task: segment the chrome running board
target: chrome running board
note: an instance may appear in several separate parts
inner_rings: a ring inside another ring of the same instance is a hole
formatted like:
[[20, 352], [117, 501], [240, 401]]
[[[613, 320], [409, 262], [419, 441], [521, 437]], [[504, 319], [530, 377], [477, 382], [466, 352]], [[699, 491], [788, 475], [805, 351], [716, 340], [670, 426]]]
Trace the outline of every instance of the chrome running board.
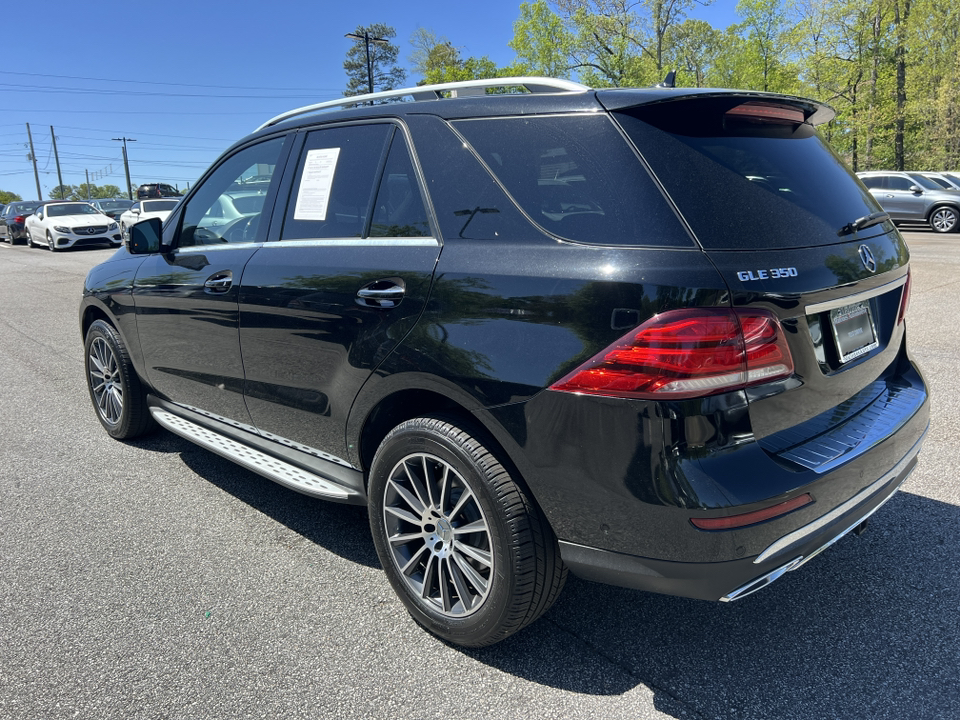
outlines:
[[267, 478], [280, 484], [308, 495], [342, 501], [347, 500], [351, 494], [348, 490], [322, 477], [229, 438], [160, 408], [151, 406], [150, 411], [155, 420], [164, 428], [190, 441]]

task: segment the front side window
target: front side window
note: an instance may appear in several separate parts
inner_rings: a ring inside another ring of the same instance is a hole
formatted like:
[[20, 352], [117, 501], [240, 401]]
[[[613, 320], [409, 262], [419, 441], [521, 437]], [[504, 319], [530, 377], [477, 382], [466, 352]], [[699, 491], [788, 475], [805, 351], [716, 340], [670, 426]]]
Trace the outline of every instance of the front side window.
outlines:
[[381, 179], [369, 235], [373, 237], [427, 237], [431, 235], [428, 219], [413, 166], [402, 134], [397, 132], [394, 136]]
[[185, 206], [178, 245], [184, 247], [256, 241], [260, 235], [260, 222], [264, 199], [271, 183], [264, 183], [262, 188], [250, 189], [242, 184], [242, 178], [255, 172], [272, 177], [282, 148], [284, 138], [275, 138], [240, 150], [222, 163], [203, 182]]
[[898, 176], [888, 176], [886, 188], [890, 190], [909, 191], [910, 187], [916, 184], [906, 177]]

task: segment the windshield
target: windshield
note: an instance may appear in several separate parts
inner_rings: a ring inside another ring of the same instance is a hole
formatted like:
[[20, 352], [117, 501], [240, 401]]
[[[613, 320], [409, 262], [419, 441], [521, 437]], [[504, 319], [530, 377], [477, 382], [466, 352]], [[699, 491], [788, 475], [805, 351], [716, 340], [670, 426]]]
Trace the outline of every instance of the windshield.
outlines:
[[46, 206], [46, 215], [51, 217], [72, 215], [95, 214], [99, 214], [99, 211], [91, 205], [84, 203], [74, 203], [70, 204], [58, 204]]
[[[833, 244], [849, 240], [844, 230], [854, 221], [881, 210], [875, 199], [865, 190], [812, 126], [773, 115], [764, 118], [762, 108], [752, 117], [740, 110], [749, 104], [742, 97], [688, 99], [636, 107], [614, 114], [647, 160], [704, 247], [710, 249], [794, 248]], [[861, 237], [889, 232], [889, 224], [883, 223], [861, 230]]]
[[165, 200], [161, 201], [146, 201], [142, 202], [142, 207], [144, 212], [160, 212], [172, 210], [176, 205], [178, 201], [172, 200]]
[[99, 206], [105, 210], [125, 209], [130, 207], [133, 203], [130, 201], [114, 200], [116, 201], [99, 201]]

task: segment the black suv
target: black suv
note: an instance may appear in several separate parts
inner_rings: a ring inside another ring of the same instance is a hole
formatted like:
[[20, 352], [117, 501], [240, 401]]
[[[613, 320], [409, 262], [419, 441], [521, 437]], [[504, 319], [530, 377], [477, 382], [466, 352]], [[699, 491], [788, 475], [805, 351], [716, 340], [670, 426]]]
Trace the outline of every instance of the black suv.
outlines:
[[[527, 78], [422, 87], [378, 94], [377, 100], [411, 95], [416, 101], [358, 105], [365, 97], [320, 104], [275, 118], [226, 151], [163, 223], [153, 219], [133, 226], [128, 247], [89, 273], [80, 310], [89, 391], [100, 421], [113, 438], [132, 438], [158, 424], [301, 493], [368, 506], [374, 542], [389, 580], [414, 618], [433, 633], [466, 646], [491, 644], [532, 622], [554, 603], [569, 570], [586, 579], [695, 598], [732, 601], [760, 589], [865, 523], [912, 472], [929, 420], [928, 390], [908, 350], [904, 321], [910, 293], [909, 253], [895, 226], [815, 130], [833, 111], [811, 100], [756, 92], [664, 88], [592, 90], [567, 81]], [[240, 178], [269, 175], [265, 193], [246, 189]]]
[[162, 183], [147, 183], [139, 186], [137, 190], [137, 200], [153, 198], [172, 197], [180, 197], [181, 193], [174, 187], [168, 184]]

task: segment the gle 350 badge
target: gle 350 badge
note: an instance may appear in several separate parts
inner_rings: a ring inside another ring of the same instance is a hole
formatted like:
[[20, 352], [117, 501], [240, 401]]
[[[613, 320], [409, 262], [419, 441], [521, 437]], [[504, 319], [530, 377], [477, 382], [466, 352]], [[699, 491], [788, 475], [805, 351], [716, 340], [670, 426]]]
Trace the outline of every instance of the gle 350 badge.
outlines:
[[778, 279], [798, 276], [798, 272], [796, 267], [789, 267], [785, 268], [777, 268], [753, 270], [741, 271], [736, 272], [738, 279], [744, 282], [771, 279]]

